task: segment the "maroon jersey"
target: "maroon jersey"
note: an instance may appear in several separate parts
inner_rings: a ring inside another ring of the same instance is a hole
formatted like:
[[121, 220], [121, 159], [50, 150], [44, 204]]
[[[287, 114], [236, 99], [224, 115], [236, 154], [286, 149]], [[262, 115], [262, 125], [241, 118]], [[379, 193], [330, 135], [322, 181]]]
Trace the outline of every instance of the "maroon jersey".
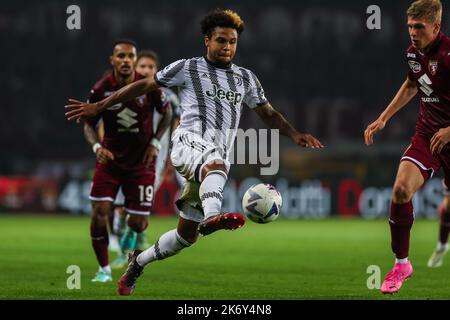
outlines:
[[[94, 126], [102, 118], [104, 125], [104, 138], [101, 145], [112, 152], [114, 156], [114, 164], [124, 169], [130, 169], [142, 164], [144, 154], [154, 134], [153, 123], [153, 115], [155, 108], [159, 113], [164, 113], [168, 105], [162, 101], [162, 93], [159, 89], [144, 95], [136, 98], [130, 101], [112, 106], [102, 112], [95, 118], [88, 122]], [[92, 87], [89, 102], [93, 103], [104, 99], [121, 88], [116, 80], [113, 72], [109, 72]], [[135, 81], [139, 80], [145, 77], [135, 72]]]
[[408, 76], [410, 80], [416, 82], [421, 101], [420, 104], [420, 111], [416, 126], [416, 132], [424, 136], [429, 139], [440, 129], [450, 126], [450, 39], [441, 32], [437, 38], [431, 45], [429, 52], [425, 54], [411, 46], [407, 49], [406, 56], [410, 70]]

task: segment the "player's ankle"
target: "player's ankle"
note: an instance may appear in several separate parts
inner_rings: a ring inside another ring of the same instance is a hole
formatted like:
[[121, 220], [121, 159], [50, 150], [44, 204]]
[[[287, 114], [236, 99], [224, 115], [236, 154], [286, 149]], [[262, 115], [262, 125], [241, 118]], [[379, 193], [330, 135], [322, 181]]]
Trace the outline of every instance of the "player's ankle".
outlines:
[[409, 261], [409, 257], [405, 257], [407, 258], [396, 258], [395, 262], [397, 263], [404, 264], [408, 263]]
[[108, 265], [101, 267], [100, 265], [99, 268], [99, 272], [103, 272], [110, 273], [112, 272], [110, 265]]
[[442, 243], [439, 241], [438, 241], [436, 250], [437, 249], [439, 251], [448, 250], [449, 246], [448, 242], [446, 243]]

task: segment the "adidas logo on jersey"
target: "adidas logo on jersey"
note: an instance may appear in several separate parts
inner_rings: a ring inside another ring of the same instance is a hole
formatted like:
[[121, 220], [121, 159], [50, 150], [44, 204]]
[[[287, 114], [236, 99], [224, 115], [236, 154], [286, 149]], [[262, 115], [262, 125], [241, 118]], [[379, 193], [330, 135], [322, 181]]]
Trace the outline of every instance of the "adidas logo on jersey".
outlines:
[[222, 100], [226, 100], [230, 102], [231, 104], [235, 106], [241, 102], [242, 100], [242, 94], [239, 93], [231, 90], [227, 91], [217, 87], [216, 85], [213, 85], [213, 89], [206, 91], [207, 96], [213, 98], [218, 98]]

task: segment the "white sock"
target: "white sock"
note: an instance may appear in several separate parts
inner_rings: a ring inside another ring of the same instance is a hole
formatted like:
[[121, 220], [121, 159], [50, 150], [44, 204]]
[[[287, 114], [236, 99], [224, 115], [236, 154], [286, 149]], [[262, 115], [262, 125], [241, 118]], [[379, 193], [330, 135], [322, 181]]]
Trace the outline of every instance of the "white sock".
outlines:
[[192, 244], [182, 238], [175, 229], [169, 231], [162, 235], [156, 243], [148, 249], [142, 252], [137, 258], [137, 262], [140, 266], [144, 266], [156, 260], [162, 260], [168, 257], [175, 255], [183, 249], [188, 247], [192, 245]]
[[110, 266], [108, 265], [103, 267], [99, 266], [99, 272], [105, 272], [110, 273], [112, 272]]
[[396, 259], [396, 263], [405, 264], [408, 262], [408, 257], [400, 259]]
[[199, 195], [202, 202], [203, 212], [204, 210], [205, 219], [216, 215], [220, 213], [220, 211], [223, 199], [223, 189], [227, 179], [227, 175], [222, 171], [218, 170], [214, 170], [209, 172], [202, 182], [199, 189]]
[[437, 249], [438, 251], [447, 250], [449, 245], [450, 244], [446, 243], [444, 244], [438, 241], [437, 245]]

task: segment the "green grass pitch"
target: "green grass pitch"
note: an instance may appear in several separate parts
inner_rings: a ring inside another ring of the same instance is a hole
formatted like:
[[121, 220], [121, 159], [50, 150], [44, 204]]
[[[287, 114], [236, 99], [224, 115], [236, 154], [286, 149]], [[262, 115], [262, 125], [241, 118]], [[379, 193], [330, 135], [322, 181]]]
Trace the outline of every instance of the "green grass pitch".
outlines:
[[[123, 270], [114, 271], [114, 282], [106, 284], [90, 283], [97, 268], [89, 237], [89, 218], [61, 215], [52, 216], [22, 215], [1, 215], [0, 216], [0, 299], [237, 299], [450, 299], [450, 256], [442, 268], [434, 269], [426, 268], [426, 262], [435, 246], [438, 226], [436, 221], [416, 221], [413, 228], [411, 257], [415, 271], [413, 277], [406, 282], [400, 293], [393, 296], [384, 296], [377, 290], [367, 289], [367, 266], [379, 265], [382, 279], [392, 266], [393, 258], [390, 250], [389, 229], [386, 220], [285, 220], [281, 219], [266, 225], [259, 225], [248, 221], [244, 228], [233, 232], [221, 231], [199, 240], [195, 245], [176, 256], [149, 265], [138, 282], [134, 295], [130, 297], [121, 297], [116, 294], [116, 283]], [[151, 217], [148, 232], [150, 242], [154, 242], [160, 235], [176, 226], [177, 218], [165, 218]], [[69, 290], [65, 284], [69, 275], [65, 272], [69, 265], [78, 265], [81, 270], [81, 289]]]

